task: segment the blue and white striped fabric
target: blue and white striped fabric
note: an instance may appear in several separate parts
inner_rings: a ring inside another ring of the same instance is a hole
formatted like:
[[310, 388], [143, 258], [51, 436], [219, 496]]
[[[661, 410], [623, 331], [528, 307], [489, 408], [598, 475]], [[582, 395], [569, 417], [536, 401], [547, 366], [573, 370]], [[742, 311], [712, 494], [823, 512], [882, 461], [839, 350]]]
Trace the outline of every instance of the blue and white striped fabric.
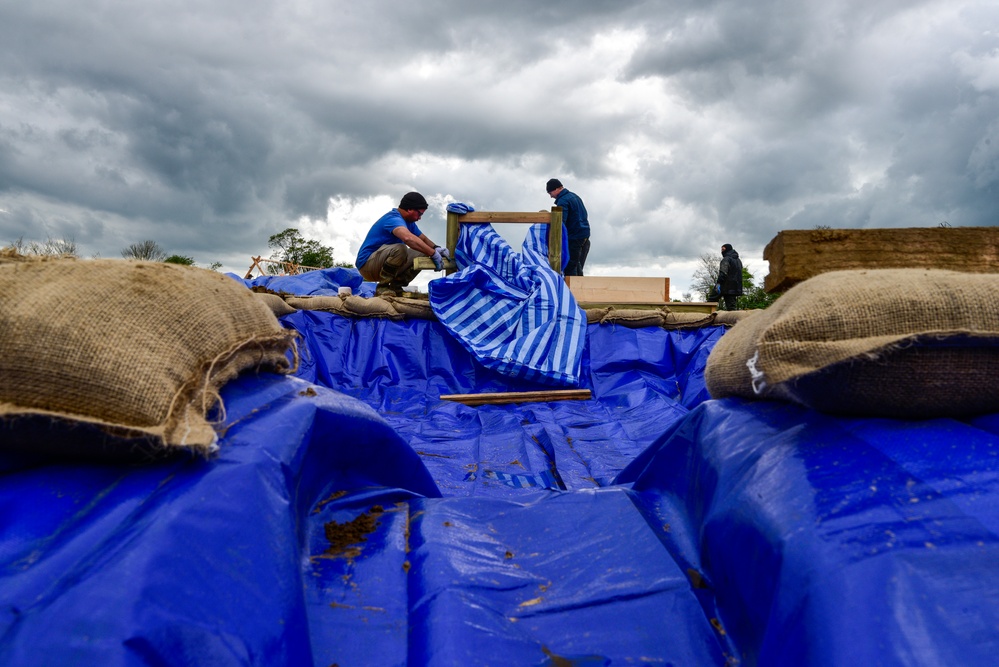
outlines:
[[459, 202], [453, 202], [446, 207], [446, 211], [456, 213], [462, 215], [472, 212], [475, 210], [472, 205]]
[[546, 225], [532, 225], [525, 240], [522, 254], [517, 254], [489, 224], [462, 225], [455, 259], [462, 270], [450, 276], [429, 282], [430, 303], [439, 320], [483, 365], [509, 376], [556, 385], [577, 385], [580, 379], [582, 354], [586, 333], [586, 318], [561, 276], [549, 267]]

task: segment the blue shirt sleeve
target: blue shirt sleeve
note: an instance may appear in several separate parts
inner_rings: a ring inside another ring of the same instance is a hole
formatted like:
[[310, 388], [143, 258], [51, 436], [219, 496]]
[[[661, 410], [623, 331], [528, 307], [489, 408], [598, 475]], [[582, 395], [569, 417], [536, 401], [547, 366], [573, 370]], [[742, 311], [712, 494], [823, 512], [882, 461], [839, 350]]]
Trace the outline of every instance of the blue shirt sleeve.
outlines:
[[360, 268], [367, 261], [371, 254], [383, 245], [402, 242], [392, 233], [397, 227], [404, 226], [417, 236], [421, 236], [422, 232], [415, 223], [406, 223], [396, 208], [384, 215], [375, 222], [365, 238], [358, 253], [355, 266]]

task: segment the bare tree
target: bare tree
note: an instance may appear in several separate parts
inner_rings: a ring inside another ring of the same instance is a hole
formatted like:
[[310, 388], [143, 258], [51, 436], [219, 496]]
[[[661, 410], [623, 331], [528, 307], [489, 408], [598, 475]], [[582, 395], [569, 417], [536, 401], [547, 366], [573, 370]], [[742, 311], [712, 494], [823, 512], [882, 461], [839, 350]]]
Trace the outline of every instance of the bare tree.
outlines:
[[[700, 293], [706, 301], [714, 296], [721, 257], [705, 253], [699, 257], [700, 266], [693, 273], [691, 288], [696, 293]], [[744, 309], [757, 309], [766, 308], [778, 298], [779, 294], [768, 294], [764, 289], [761, 282], [759, 286], [754, 283], [755, 278], [748, 265], [744, 265], [742, 272], [743, 294], [738, 300], [739, 308]]]
[[703, 300], [707, 301], [714, 292], [714, 288], [716, 284], [721, 257], [713, 255], [709, 253], [705, 253], [699, 256], [699, 266], [694, 272], [692, 278], [692, 282], [690, 286], [693, 291], [701, 295]]
[[77, 246], [74, 240], [57, 239], [49, 238], [43, 243], [32, 241], [25, 242], [23, 236], [11, 243], [11, 247], [17, 252], [22, 255], [64, 256], [64, 255], [77, 256]]
[[121, 251], [122, 257], [126, 259], [153, 261], [163, 261], [168, 257], [163, 250], [155, 241], [150, 240], [146, 240], [141, 242], [132, 244]]

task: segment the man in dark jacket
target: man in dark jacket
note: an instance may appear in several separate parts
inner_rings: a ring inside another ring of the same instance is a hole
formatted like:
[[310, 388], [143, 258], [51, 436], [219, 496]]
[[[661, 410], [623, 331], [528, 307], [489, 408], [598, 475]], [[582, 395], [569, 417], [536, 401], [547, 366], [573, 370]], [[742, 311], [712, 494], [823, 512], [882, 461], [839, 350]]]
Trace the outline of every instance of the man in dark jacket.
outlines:
[[738, 254], [730, 244], [725, 244], [721, 247], [722, 257], [720, 263], [717, 283], [715, 287], [717, 295], [724, 300], [725, 310], [737, 310], [737, 298], [743, 294], [743, 266]]
[[555, 204], [563, 209], [563, 222], [565, 226], [567, 235], [569, 256], [564, 272], [565, 276], [582, 276], [584, 266], [590, 246], [589, 238], [590, 234], [587, 211], [580, 197], [566, 189], [558, 179], [552, 178], [546, 182], [546, 192], [555, 200]]

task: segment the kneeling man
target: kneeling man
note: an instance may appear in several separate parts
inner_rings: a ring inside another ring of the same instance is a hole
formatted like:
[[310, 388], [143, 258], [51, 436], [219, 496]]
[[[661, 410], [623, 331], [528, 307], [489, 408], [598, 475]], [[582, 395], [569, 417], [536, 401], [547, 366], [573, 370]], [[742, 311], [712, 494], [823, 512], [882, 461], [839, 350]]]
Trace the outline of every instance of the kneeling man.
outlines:
[[376, 282], [376, 295], [402, 295], [404, 286], [408, 285], [420, 271], [413, 268], [413, 259], [422, 256], [431, 257], [438, 271], [443, 269], [443, 258], [449, 257], [447, 249], [435, 245], [419, 228], [416, 223], [428, 208], [426, 199], [418, 192], [409, 192], [403, 196], [398, 207], [383, 215], [370, 229], [358, 253], [355, 264], [364, 279]]

